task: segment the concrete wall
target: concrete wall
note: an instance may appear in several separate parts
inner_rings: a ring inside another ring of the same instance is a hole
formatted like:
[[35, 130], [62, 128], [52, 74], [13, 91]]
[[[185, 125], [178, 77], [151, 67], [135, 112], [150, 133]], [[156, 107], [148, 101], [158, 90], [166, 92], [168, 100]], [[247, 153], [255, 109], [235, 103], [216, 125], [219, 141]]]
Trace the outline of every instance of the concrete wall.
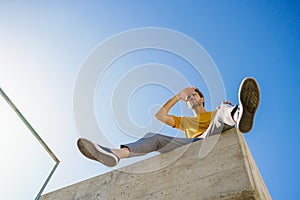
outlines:
[[[232, 129], [222, 134], [210, 137], [205, 140], [199, 141], [192, 144], [184, 146], [174, 150], [107, 173], [75, 184], [44, 195], [40, 198], [43, 200], [84, 200], [88, 199], [107, 200], [125, 200], [129, 199], [144, 200], [156, 199], [171, 200], [175, 199], [182, 200], [223, 199], [221, 200], [238, 199], [260, 199], [265, 200], [272, 199], [258, 170], [242, 134], [235, 129]], [[213, 147], [210, 152], [209, 147]]]

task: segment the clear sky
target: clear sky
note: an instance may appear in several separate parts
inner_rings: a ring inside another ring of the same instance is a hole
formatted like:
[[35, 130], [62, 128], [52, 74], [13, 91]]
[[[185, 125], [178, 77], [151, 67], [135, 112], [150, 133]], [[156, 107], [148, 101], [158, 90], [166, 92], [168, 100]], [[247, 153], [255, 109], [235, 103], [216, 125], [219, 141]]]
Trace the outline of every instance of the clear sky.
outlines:
[[[215, 91], [210, 91], [210, 85], [192, 65], [178, 55], [159, 49], [142, 49], [125, 54], [112, 62], [110, 66], [101, 77], [97, 77], [95, 88], [86, 88], [93, 91], [94, 114], [104, 134], [79, 132], [78, 123], [87, 123], [88, 119], [75, 120], [74, 95], [79, 76], [90, 57], [104, 41], [125, 31], [147, 27], [156, 27], [176, 31], [202, 46], [210, 56], [218, 70], [220, 77], [216, 74], [216, 82], [220, 78], [227, 95], [221, 95], [217, 100], [227, 99], [238, 104], [237, 94], [239, 84], [245, 76], [252, 76], [258, 80], [261, 90], [261, 104], [258, 110], [253, 129], [245, 138], [273, 199], [299, 199], [300, 160], [298, 155], [300, 151], [297, 116], [297, 102], [300, 97], [299, 89], [296, 85], [299, 79], [300, 27], [299, 1], [258, 0], [250, 1], [161, 1], [157, 0], [147, 1], [28, 1], [16, 1], [0, 0], [0, 85], [60, 160], [60, 164], [44, 192], [48, 192], [104, 173], [112, 169], [86, 159], [77, 151], [76, 142], [78, 137], [91, 137], [101, 142], [115, 146], [142, 136], [145, 132], [126, 134], [118, 127], [114, 117], [113, 105], [128, 101], [127, 109], [133, 124], [141, 129], [150, 124], [156, 108], [186, 85], [195, 85], [201, 89], [207, 98], [207, 109], [214, 109], [213, 99]], [[136, 80], [140, 80], [139, 87], [133, 90], [129, 99], [116, 99], [115, 90], [130, 74]], [[169, 135], [183, 135], [175, 130], [158, 125], [157, 130]], [[122, 41], [108, 47], [104, 55], [117, 51], [120, 45], [129, 41]], [[21, 144], [12, 144], [6, 148], [31, 149], [31, 145]], [[134, 75], [139, 69], [150, 70], [147, 76]], [[31, 190], [30, 184], [19, 189], [21, 194]], [[15, 134], [14, 130], [10, 133], [1, 133], [2, 137], [7, 138], [7, 134]], [[172, 112], [176, 114], [181, 110], [177, 106]], [[128, 164], [129, 160], [121, 162], [121, 166]], [[144, 39], [136, 37], [133, 43]], [[185, 110], [185, 114], [192, 114]]]

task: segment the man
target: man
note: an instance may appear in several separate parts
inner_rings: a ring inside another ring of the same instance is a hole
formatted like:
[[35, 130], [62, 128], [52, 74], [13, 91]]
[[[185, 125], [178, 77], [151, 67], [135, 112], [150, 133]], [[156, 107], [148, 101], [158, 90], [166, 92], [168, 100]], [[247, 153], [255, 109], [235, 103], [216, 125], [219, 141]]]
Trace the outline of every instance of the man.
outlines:
[[[254, 116], [259, 104], [260, 98], [260, 93], [258, 85], [255, 79], [247, 77], [243, 80], [240, 86], [239, 93], [239, 105], [233, 106], [230, 102], [226, 101], [221, 104], [216, 111], [207, 112], [204, 106], [205, 104], [205, 100], [203, 95], [196, 87], [189, 87], [182, 90], [176, 95], [167, 101], [158, 111], [155, 116], [160, 121], [170, 126], [181, 130], [186, 133], [186, 138], [180, 138], [167, 136], [160, 134], [148, 133], [142, 138], [132, 143], [121, 145], [119, 149], [110, 149], [97, 144], [84, 138], [78, 139], [77, 144], [81, 153], [88, 158], [99, 162], [109, 167], [112, 167], [117, 165], [120, 159], [125, 158], [142, 155], [153, 151], [166, 152], [186, 144], [203, 139], [214, 134], [218, 134], [235, 126], [242, 132], [245, 133], [250, 131], [253, 125]], [[178, 101], [185, 101], [189, 109], [193, 111], [195, 116], [191, 117], [181, 117], [169, 115], [169, 111]]]

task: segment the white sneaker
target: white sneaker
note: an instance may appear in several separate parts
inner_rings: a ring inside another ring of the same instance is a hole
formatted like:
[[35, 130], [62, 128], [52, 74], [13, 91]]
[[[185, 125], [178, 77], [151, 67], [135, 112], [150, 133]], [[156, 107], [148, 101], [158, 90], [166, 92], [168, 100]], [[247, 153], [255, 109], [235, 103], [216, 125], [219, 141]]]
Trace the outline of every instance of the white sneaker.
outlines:
[[255, 79], [250, 77], [246, 77], [242, 82], [239, 89], [239, 100], [240, 104], [239, 117], [237, 124], [238, 129], [242, 132], [245, 133], [249, 132], [252, 128], [254, 120], [254, 116], [257, 109], [259, 105], [260, 99], [260, 90], [258, 85]]
[[77, 142], [77, 145], [81, 153], [88, 158], [99, 162], [109, 167], [113, 167], [117, 165], [119, 161], [120, 160], [118, 156], [113, 153], [110, 149], [96, 144], [84, 138], [80, 138]]

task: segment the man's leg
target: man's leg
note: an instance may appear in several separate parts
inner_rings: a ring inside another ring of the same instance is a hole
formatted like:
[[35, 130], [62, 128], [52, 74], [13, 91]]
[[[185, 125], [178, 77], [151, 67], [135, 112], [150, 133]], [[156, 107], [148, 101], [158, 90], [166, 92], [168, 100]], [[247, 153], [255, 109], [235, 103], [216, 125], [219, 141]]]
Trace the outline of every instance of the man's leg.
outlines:
[[240, 86], [239, 93], [239, 100], [240, 104], [239, 106], [240, 110], [238, 112], [237, 106], [233, 106], [228, 102], [222, 103], [217, 111], [215, 116], [206, 132], [204, 133], [202, 137], [207, 137], [211, 135], [215, 135], [234, 127], [237, 123], [237, 128], [244, 133], [248, 132], [252, 129], [254, 118], [255, 113], [259, 105], [260, 97], [260, 90], [258, 84], [254, 78], [246, 77], [242, 82]]
[[234, 127], [236, 123], [233, 118], [232, 115], [233, 112], [236, 112], [237, 108], [236, 110], [237, 107], [227, 103], [222, 103], [219, 107], [214, 117], [214, 118], [208, 128], [205, 132], [201, 137], [204, 138], [208, 137], [212, 135], [219, 134], [229, 129]]
[[132, 143], [128, 144], [121, 145], [121, 149], [110, 149], [99, 145], [94, 143], [93, 142], [83, 138], [80, 138], [77, 142], [78, 147], [81, 153], [88, 158], [99, 162], [109, 167], [116, 166], [121, 158], [140, 156], [154, 151], [158, 151], [162, 153], [169, 151], [192, 142], [200, 140], [200, 138], [179, 138], [167, 136], [160, 134], [148, 133], [142, 138]]
[[190, 143], [196, 141], [200, 140], [200, 138], [182, 138], [172, 137], [160, 134], [151, 133], [147, 133], [144, 137], [132, 143], [128, 144], [121, 145], [121, 149], [124, 148], [128, 148], [130, 152], [129, 158], [130, 157], [140, 156], [154, 151], [157, 151], [161, 153], [167, 152], [179, 147]]

